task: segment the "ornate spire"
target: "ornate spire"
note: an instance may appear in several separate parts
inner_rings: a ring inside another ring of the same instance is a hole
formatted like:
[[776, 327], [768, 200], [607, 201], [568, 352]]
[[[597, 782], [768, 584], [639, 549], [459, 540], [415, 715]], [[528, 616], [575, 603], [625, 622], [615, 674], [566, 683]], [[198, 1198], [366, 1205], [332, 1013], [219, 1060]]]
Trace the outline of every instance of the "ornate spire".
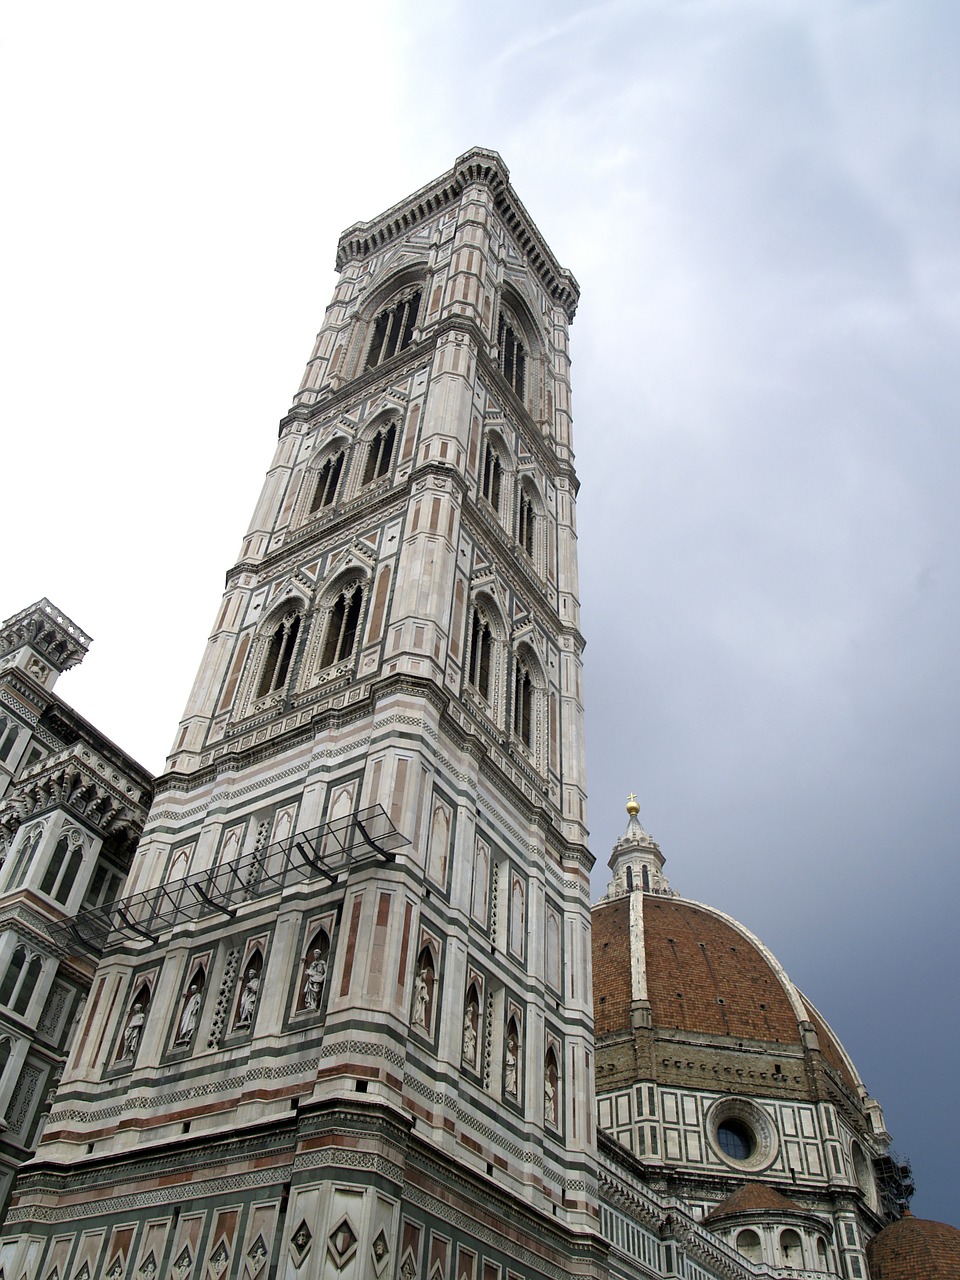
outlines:
[[609, 899], [636, 890], [665, 894], [672, 893], [663, 874], [664, 858], [658, 845], [645, 830], [639, 820], [640, 807], [635, 793], [631, 792], [626, 803], [628, 819], [625, 831], [615, 844], [609, 862], [613, 876], [606, 895]]

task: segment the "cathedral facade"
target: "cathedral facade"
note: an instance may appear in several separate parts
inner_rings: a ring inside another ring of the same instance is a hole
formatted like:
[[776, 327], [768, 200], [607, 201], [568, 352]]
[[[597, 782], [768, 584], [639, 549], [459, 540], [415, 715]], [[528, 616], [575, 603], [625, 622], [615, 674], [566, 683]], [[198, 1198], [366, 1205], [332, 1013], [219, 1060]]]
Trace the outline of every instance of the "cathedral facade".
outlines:
[[[339, 240], [337, 286], [227, 586], [121, 899], [73, 897], [45, 932], [63, 962], [89, 973], [93, 987], [36, 1156], [19, 1177], [0, 1246], [1, 1280], [307, 1280], [535, 1280], [564, 1277], [867, 1276], [865, 1244], [891, 1214], [876, 1192], [871, 1163], [886, 1150], [882, 1120], [834, 1036], [751, 935], [668, 893], [660, 855], [635, 818], [614, 853], [611, 895], [590, 914], [583, 725], [568, 337], [579, 294], [519, 200], [497, 153], [471, 150], [442, 177]], [[677, 934], [688, 1018], [671, 1023], [660, 970]], [[727, 1001], [745, 973], [761, 985], [718, 1024], [692, 1006]], [[742, 951], [705, 996], [701, 968], [725, 947]]]

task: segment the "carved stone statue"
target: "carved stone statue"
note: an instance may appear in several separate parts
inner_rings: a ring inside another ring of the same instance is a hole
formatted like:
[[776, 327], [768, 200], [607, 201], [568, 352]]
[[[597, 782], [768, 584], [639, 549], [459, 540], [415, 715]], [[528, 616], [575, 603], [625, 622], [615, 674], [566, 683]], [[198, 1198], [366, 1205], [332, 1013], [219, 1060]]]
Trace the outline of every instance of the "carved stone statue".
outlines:
[[518, 1043], [515, 1034], [511, 1031], [507, 1038], [505, 1061], [504, 1088], [506, 1093], [513, 1097], [517, 1097], [518, 1087]]
[[316, 1011], [320, 1006], [323, 987], [327, 973], [327, 962], [319, 949], [314, 949], [312, 961], [305, 970], [303, 990], [304, 1008]]
[[145, 1013], [141, 1002], [135, 1002], [124, 1032], [122, 1050], [120, 1061], [133, 1060], [139, 1045], [145, 1020]]
[[475, 1067], [477, 1046], [477, 1031], [475, 1021], [475, 1011], [472, 1005], [468, 1005], [465, 1011], [463, 1027], [462, 1057], [465, 1064]]
[[198, 1019], [202, 998], [198, 985], [195, 983], [190, 986], [180, 1018], [175, 1044], [187, 1044], [191, 1041]]
[[429, 988], [427, 978], [427, 969], [424, 963], [416, 973], [414, 993], [413, 1025], [426, 1028], [427, 1024], [427, 1015], [429, 999]]
[[257, 1002], [260, 982], [260, 977], [252, 966], [247, 972], [240, 998], [236, 1023], [236, 1027], [243, 1027], [250, 1026], [252, 1021]]

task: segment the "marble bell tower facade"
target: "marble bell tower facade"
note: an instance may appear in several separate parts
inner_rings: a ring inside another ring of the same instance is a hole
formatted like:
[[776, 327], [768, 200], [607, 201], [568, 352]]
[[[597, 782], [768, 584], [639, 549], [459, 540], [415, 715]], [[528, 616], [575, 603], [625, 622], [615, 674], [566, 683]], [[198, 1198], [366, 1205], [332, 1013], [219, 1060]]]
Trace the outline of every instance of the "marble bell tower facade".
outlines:
[[0, 1259], [5, 1280], [305, 1277], [499, 1280], [602, 1272], [598, 1222], [581, 680], [568, 335], [579, 295], [513, 191], [499, 155], [474, 149], [441, 177], [371, 222], [349, 227], [337, 247], [338, 283], [225, 592], [121, 902], [75, 917], [60, 934], [64, 950], [107, 945], [40, 1150], [16, 1189]]

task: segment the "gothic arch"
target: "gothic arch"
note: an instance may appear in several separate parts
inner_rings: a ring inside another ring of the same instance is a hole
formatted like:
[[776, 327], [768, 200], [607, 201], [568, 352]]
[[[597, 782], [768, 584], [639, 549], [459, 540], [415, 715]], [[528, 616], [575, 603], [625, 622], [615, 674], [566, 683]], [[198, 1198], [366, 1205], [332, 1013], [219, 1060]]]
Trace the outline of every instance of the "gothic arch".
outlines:
[[370, 587], [369, 574], [355, 562], [335, 572], [317, 599], [304, 668], [306, 673], [304, 687], [351, 673], [362, 645]]
[[355, 493], [369, 485], [390, 476], [400, 452], [403, 421], [400, 406], [390, 406], [381, 409], [370, 417], [358, 433], [355, 459], [351, 468], [351, 492]]
[[342, 428], [337, 427], [316, 451], [304, 471], [302, 484], [298, 524], [305, 522], [327, 509], [331, 509], [343, 500], [346, 495], [346, 490], [352, 440]]
[[467, 637], [464, 674], [466, 687], [473, 691], [495, 721], [501, 724], [508, 630], [501, 608], [490, 590], [477, 590], [471, 603]]
[[349, 342], [348, 376], [357, 376], [366, 370], [375, 368], [407, 348], [415, 340], [426, 308], [427, 266], [425, 262], [415, 262], [390, 272], [370, 289], [366, 297], [355, 312], [354, 329]]
[[531, 755], [539, 767], [544, 763], [547, 681], [540, 657], [529, 640], [522, 640], [516, 645], [511, 675], [511, 730], [514, 739]]
[[496, 311], [496, 321], [492, 336], [494, 357], [507, 383], [533, 417], [537, 416], [541, 401], [541, 386], [546, 342], [541, 322], [536, 317], [535, 308], [512, 282], [506, 280], [501, 288]]
[[518, 480], [516, 494], [516, 536], [517, 544], [529, 557], [542, 576], [545, 559], [546, 513], [546, 505], [538, 485], [533, 476], [529, 474], [522, 474]]
[[484, 431], [478, 480], [478, 490], [480, 497], [488, 503], [503, 524], [509, 527], [512, 516], [512, 484], [515, 467], [512, 452], [499, 428], [491, 426]]
[[286, 689], [292, 689], [297, 657], [302, 645], [307, 603], [301, 592], [294, 591], [268, 609], [258, 623], [254, 635], [251, 654], [248, 660], [248, 692], [245, 700], [248, 711], [264, 699], [280, 696]]

